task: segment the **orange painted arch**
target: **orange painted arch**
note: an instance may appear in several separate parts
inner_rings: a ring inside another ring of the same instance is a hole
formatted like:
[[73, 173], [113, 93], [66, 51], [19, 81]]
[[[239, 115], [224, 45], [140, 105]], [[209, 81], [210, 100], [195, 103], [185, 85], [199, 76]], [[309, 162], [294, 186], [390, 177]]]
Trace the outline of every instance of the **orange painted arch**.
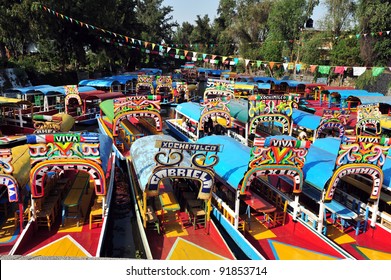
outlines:
[[106, 195], [106, 182], [105, 173], [99, 164], [95, 162], [82, 159], [50, 159], [38, 163], [32, 168], [30, 172], [31, 192], [33, 198], [39, 198], [44, 196], [44, 189], [43, 184], [45, 177], [48, 172], [53, 172], [65, 170], [73, 170], [84, 171], [90, 175], [90, 180], [94, 181], [95, 193], [98, 195]]

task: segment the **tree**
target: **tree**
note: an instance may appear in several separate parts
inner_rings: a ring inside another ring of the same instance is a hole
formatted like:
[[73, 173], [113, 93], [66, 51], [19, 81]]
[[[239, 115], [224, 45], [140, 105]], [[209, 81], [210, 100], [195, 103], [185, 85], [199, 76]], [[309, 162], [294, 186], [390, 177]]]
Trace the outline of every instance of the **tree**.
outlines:
[[[293, 56], [294, 52], [293, 52], [296, 47], [296, 43], [300, 38], [300, 33], [304, 26], [304, 24], [308, 18], [308, 14], [312, 14], [309, 11], [309, 3], [305, 0], [278, 0], [273, 3], [268, 19], [269, 33], [262, 49], [264, 55], [266, 55], [266, 59], [278, 61], [282, 61], [282, 57], [289, 56], [287, 57]], [[273, 44], [277, 46], [273, 50]], [[292, 58], [293, 61], [296, 57]]]
[[361, 30], [363, 34], [367, 34], [367, 36], [360, 36], [360, 41], [361, 57], [367, 67], [374, 65], [382, 66], [386, 65], [391, 67], [391, 39], [387, 36], [380, 35], [382, 31], [390, 30], [391, 26], [391, 6], [389, 0], [360, 0], [358, 6], [358, 12], [359, 30]]

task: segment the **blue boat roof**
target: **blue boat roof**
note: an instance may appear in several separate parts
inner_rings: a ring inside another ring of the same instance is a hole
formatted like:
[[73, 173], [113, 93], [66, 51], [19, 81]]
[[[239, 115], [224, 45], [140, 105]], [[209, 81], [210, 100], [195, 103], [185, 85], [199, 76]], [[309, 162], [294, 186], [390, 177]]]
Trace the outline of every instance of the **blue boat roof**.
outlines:
[[391, 157], [389, 156], [387, 156], [385, 163], [382, 170], [383, 170], [384, 177], [383, 184], [385, 186], [388, 188], [391, 188]]
[[292, 118], [293, 123], [297, 125], [308, 129], [315, 130], [319, 126], [321, 119], [321, 117], [307, 112], [302, 111], [298, 109], [293, 109]]
[[[5, 91], [5, 94], [14, 93], [28, 94], [31, 93], [41, 93], [45, 95], [51, 94], [55, 94], [57, 93], [65, 95], [65, 91], [64, 86], [60, 86], [42, 85], [38, 85], [40, 86], [19, 87], [9, 89]], [[83, 92], [96, 90], [96, 88], [88, 86], [82, 86], [78, 88], [79, 92]]]
[[118, 80], [109, 78], [102, 78], [100, 79], [84, 80], [80, 81], [78, 85], [80, 86], [84, 86], [101, 87], [110, 87], [114, 85], [119, 85], [120, 83]]
[[206, 136], [198, 140], [196, 143], [205, 144], [218, 144], [222, 145], [222, 151], [218, 153], [219, 161], [214, 167], [215, 173], [221, 178], [229, 184], [232, 188], [237, 189], [244, 176], [247, 171], [250, 158], [250, 153], [251, 149], [232, 138], [228, 136], [213, 135], [211, 136]]
[[[308, 151], [303, 169], [304, 177], [306, 183], [308, 183], [317, 189], [321, 191], [325, 188], [325, 184], [331, 177], [333, 175], [336, 158], [336, 155], [331, 152], [318, 147], [312, 144]], [[322, 139], [318, 139], [314, 142], [316, 143]], [[324, 138], [325, 139], [329, 138]]]
[[259, 89], [269, 89], [271, 88], [271, 84], [269, 83], [261, 82], [260, 82], [256, 83], [256, 84]]
[[276, 81], [276, 79], [272, 77], [256, 76], [252, 78], [254, 79], [253, 80], [256, 82], [266, 83], [270, 83]]
[[335, 93], [333, 92], [340, 94], [341, 99], [345, 99], [349, 97], [350, 96], [356, 97], [373, 96], [384, 96], [383, 94], [376, 92], [369, 92], [365, 90], [353, 89], [344, 90], [340, 89], [335, 89], [337, 90], [325, 90], [328, 91], [330, 93]]
[[361, 102], [361, 104], [365, 105], [368, 104], [381, 103], [391, 105], [391, 96], [360, 96], [359, 98]]
[[290, 87], [295, 87], [299, 85], [304, 85], [307, 83], [305, 82], [293, 80], [274, 80], [273, 82], [276, 84], [281, 85], [279, 84], [285, 83]]
[[[173, 141], [178, 142], [175, 138], [169, 135], [152, 135], [143, 137], [142, 137], [133, 142], [130, 151], [135, 172], [140, 185], [141, 190], [145, 191], [148, 182], [150, 177], [153, 170], [156, 165], [154, 158], [159, 149], [155, 147], [156, 140], [167, 141]], [[184, 158], [180, 166], [190, 166], [190, 155], [184, 151]]]
[[235, 100], [231, 100], [228, 105], [230, 111], [230, 115], [237, 120], [243, 123], [247, 123], [249, 119], [248, 112], [249, 108], [248, 104], [248, 100], [242, 99], [238, 99], [240, 100], [233, 99]]
[[197, 122], [200, 120], [202, 108], [199, 103], [191, 102], [187, 102], [179, 104], [178, 104], [175, 110], [180, 113], [184, 115], [190, 119], [196, 122]]

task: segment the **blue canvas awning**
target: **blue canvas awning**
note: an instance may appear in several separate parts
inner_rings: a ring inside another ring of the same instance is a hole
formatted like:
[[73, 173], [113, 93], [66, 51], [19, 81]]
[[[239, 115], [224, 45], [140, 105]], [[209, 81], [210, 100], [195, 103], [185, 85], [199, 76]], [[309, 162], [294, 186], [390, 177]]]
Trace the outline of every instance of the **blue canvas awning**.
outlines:
[[360, 97], [359, 97], [361, 104], [366, 105], [366, 104], [370, 104], [381, 103], [391, 105], [391, 96], [362, 96]]
[[325, 188], [326, 182], [330, 179], [333, 174], [333, 171], [339, 148], [339, 140], [335, 138], [322, 138], [316, 140], [311, 146], [308, 151], [303, 169], [305, 181], [317, 189], [321, 191]]
[[308, 129], [315, 130], [319, 126], [321, 119], [321, 117], [313, 114], [296, 109], [293, 109], [292, 118], [293, 125], [294, 124]]
[[187, 102], [179, 104], [178, 104], [175, 110], [179, 113], [184, 115], [194, 122], [199, 122], [201, 116], [201, 112], [203, 108], [199, 103], [191, 102]]
[[107, 78], [101, 78], [103, 79], [85, 80], [80, 81], [78, 85], [81, 86], [102, 87], [109, 87], [117, 85], [120, 85], [120, 83], [118, 80]]
[[271, 84], [269, 83], [276, 81], [276, 79], [272, 77], [254, 76], [256, 77], [253, 77], [254, 81], [260, 83], [267, 83]]
[[249, 108], [248, 105], [248, 101], [244, 99], [235, 100], [237, 99], [233, 100], [232, 99], [228, 105], [230, 112], [231, 117], [232, 117], [242, 123], [247, 123], [249, 119], [248, 112]]
[[217, 154], [219, 158], [219, 162], [214, 166], [215, 173], [222, 179], [228, 183], [233, 189], [237, 189], [239, 186], [239, 184], [247, 171], [250, 158], [250, 154], [251, 148], [247, 147], [236, 140], [228, 136], [214, 135], [201, 138], [195, 143], [206, 144], [217, 144], [222, 145], [222, 151]]
[[300, 85], [304, 86], [306, 84], [305, 82], [301, 82], [294, 80], [275, 80], [274, 83], [278, 85], [285, 83], [286, 84], [290, 87], [296, 87]]

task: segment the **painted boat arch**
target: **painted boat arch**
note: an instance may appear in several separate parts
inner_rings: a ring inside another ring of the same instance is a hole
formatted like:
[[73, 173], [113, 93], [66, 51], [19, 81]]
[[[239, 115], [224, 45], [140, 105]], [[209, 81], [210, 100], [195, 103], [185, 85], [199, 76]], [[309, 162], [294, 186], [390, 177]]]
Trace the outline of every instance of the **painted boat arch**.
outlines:
[[93, 182], [95, 187], [95, 191], [96, 195], [106, 195], [107, 188], [106, 187], [106, 178], [105, 173], [101, 167], [96, 163], [91, 161], [85, 160], [76, 159], [72, 160], [66, 159], [56, 159], [52, 160], [46, 160], [46, 161], [37, 163], [31, 170], [31, 189], [33, 198], [39, 198], [44, 196], [44, 189], [43, 184], [45, 176], [49, 172], [57, 172], [69, 170], [83, 171], [89, 174], [90, 178]]
[[324, 130], [329, 130], [338, 129], [339, 133], [338, 137], [342, 138], [344, 136], [345, 132], [345, 126], [349, 120], [350, 112], [349, 110], [343, 110], [339, 111], [333, 110], [324, 110], [323, 113], [321, 121], [317, 129], [316, 128], [316, 133], [314, 139], [319, 138]]
[[46, 174], [51, 171], [56, 172], [71, 170], [83, 171], [88, 173], [95, 186], [95, 191], [97, 195], [105, 195], [107, 191], [106, 184], [106, 173], [109, 169], [112, 146], [112, 140], [107, 136], [94, 133], [74, 133], [62, 134], [58, 133], [56, 134], [34, 135], [27, 135], [27, 142], [29, 146], [31, 169], [30, 173], [31, 189], [33, 198], [38, 198], [45, 195], [43, 185]]
[[154, 89], [153, 83], [155, 75], [139, 75], [137, 79], [136, 90], [136, 94], [140, 94], [142, 89], [144, 88], [148, 90], [148, 94], [154, 95], [155, 90]]
[[1, 165], [0, 174], [0, 185], [3, 185], [7, 187], [8, 195], [8, 202], [19, 202], [22, 189], [26, 187], [29, 182], [29, 172], [31, 168], [29, 157], [28, 149], [28, 145], [22, 145], [14, 147], [7, 149], [0, 149], [0, 161]]

